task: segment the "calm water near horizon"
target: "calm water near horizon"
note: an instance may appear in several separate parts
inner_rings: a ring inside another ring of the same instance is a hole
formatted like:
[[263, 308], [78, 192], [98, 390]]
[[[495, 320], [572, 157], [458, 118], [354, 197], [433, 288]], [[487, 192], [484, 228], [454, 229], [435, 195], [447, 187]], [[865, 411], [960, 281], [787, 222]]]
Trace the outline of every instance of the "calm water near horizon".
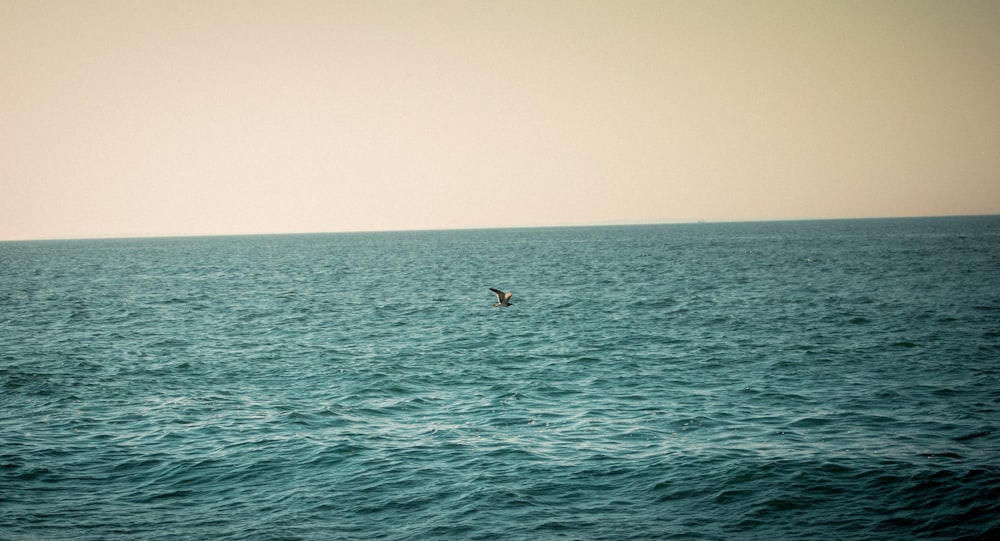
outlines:
[[[996, 539], [1000, 528], [1000, 216], [219, 237], [0, 242], [0, 540], [675, 539]], [[488, 286], [513, 291], [511, 308], [496, 308]]]

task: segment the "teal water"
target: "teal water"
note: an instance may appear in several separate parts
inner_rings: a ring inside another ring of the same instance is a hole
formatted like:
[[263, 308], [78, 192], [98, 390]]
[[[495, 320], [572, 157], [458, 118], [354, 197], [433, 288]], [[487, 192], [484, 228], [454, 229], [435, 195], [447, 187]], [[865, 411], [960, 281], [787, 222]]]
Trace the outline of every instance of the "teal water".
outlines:
[[[1000, 532], [1000, 217], [949, 218], [161, 239], [0, 242], [0, 539], [106, 540], [123, 539], [992, 539]], [[494, 308], [490, 286], [513, 291], [513, 307]]]

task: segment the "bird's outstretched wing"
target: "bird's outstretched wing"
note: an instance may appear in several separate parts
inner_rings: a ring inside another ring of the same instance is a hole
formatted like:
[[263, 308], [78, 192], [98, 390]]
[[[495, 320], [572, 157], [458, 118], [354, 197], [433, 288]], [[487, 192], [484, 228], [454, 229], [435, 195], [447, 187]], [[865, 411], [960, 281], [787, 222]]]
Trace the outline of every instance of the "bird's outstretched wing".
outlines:
[[497, 297], [497, 301], [500, 302], [504, 299], [504, 293], [499, 290], [493, 288], [489, 288]]

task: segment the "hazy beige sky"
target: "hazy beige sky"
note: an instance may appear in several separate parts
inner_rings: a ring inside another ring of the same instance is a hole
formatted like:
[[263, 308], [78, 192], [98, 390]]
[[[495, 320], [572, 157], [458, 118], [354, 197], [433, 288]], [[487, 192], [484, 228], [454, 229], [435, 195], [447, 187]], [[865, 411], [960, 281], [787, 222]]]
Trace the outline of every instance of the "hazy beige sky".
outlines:
[[687, 221], [1000, 213], [1000, 1], [582, 1], [374, 1], [0, 0], [0, 239], [416, 229]]

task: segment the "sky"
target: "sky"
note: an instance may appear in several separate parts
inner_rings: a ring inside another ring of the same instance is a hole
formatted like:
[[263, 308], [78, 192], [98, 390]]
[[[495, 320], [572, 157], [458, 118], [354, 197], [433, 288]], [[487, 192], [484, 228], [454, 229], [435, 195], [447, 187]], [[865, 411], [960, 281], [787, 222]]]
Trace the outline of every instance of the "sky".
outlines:
[[429, 229], [982, 214], [1000, 214], [1000, 2], [960, 0], [535, 1], [75, 0], [0, 0], [0, 240]]

